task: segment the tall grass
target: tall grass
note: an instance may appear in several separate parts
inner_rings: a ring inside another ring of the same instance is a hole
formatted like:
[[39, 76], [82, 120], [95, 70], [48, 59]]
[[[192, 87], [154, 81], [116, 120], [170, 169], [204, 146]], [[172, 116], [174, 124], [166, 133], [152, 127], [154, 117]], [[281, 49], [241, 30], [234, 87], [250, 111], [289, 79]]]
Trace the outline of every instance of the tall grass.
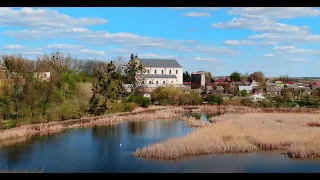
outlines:
[[314, 122], [320, 122], [319, 115], [313, 114], [302, 114], [288, 113], [284, 114], [278, 113], [273, 114], [269, 113], [247, 113], [245, 114], [226, 114], [214, 118], [216, 122], [205, 128], [199, 129], [184, 137], [172, 139], [162, 142], [137, 150], [134, 154], [136, 156], [163, 159], [175, 159], [187, 156], [206, 154], [237, 153], [242, 153], [260, 150], [283, 150], [291, 157], [298, 158], [320, 157], [320, 128], [316, 127], [310, 127], [307, 123]]

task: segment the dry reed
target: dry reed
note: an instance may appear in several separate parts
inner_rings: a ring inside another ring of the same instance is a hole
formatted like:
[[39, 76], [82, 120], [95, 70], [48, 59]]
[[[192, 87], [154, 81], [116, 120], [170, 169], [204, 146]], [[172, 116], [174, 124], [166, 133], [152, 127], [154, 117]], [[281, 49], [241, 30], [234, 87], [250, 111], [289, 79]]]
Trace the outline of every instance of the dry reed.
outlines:
[[76, 128], [88, 127], [98, 125], [106, 125], [119, 123], [125, 121], [145, 121], [161, 119], [168, 119], [176, 117], [180, 113], [185, 111], [181, 108], [173, 107], [167, 107], [160, 109], [146, 109], [142, 111], [131, 113], [125, 113], [114, 115], [102, 117], [85, 118], [65, 121], [45, 123], [33, 125], [28, 125], [14, 128], [0, 131], [0, 146], [2, 141], [10, 139], [23, 137], [29, 135], [36, 134], [51, 133], [60, 132], [67, 129]]
[[247, 113], [245, 114], [225, 114], [215, 118], [216, 122], [205, 128], [199, 129], [184, 137], [172, 139], [162, 142], [137, 150], [133, 155], [143, 157], [163, 159], [175, 159], [187, 156], [206, 154], [237, 153], [241, 153], [250, 152], [258, 150], [285, 150], [289, 156], [295, 158], [299, 158], [320, 157], [320, 128], [309, 127], [307, 124], [311, 122], [320, 122], [319, 115], [315, 114], [277, 113]]
[[194, 117], [190, 116], [188, 119], [188, 117], [184, 117], [180, 118], [180, 119], [185, 121], [188, 128], [189, 127], [196, 127], [196, 128], [200, 127], [204, 127], [210, 125], [210, 123], [208, 122], [204, 122], [206, 121], [199, 120]]

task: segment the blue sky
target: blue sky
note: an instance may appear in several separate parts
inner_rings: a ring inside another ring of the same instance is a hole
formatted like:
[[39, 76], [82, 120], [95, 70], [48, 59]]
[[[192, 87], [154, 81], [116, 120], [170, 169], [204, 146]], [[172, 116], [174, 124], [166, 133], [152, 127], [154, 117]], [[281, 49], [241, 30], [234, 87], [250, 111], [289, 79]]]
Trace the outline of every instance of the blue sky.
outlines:
[[0, 54], [20, 54], [28, 58], [34, 59], [39, 55], [56, 51], [69, 54], [73, 57], [81, 59], [94, 58], [107, 61], [115, 59], [120, 56], [128, 59], [131, 53], [137, 53], [140, 58], [175, 58], [189, 72], [201, 70], [208, 71], [214, 76], [228, 75], [235, 70], [243, 73], [261, 70], [267, 76], [289, 75], [294, 76], [320, 76], [320, 29], [319, 25], [320, 19], [320, 9], [307, 7], [281, 8], [265, 8], [261, 7], [251, 8], [180, 7], [174, 8], [131, 8], [0, 8]]

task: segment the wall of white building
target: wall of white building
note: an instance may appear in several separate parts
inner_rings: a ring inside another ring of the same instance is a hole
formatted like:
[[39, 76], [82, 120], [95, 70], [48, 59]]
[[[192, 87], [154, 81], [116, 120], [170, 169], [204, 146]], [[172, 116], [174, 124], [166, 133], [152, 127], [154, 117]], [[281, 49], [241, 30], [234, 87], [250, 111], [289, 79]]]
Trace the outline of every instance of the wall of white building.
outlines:
[[[169, 84], [167, 85], [171, 84], [175, 85], [179, 83], [177, 83], [177, 78], [145, 78], [141, 81], [143, 81], [142, 84]], [[166, 83], [163, 83], [164, 82]]]
[[[146, 74], [162, 74], [170, 75], [170, 71], [171, 71], [171, 75], [176, 75], [177, 78], [175, 82], [173, 83], [178, 84], [183, 84], [183, 68], [173, 68], [169, 67], [171, 68], [165, 67], [167, 68], [162, 67], [164, 68], [158, 67], [145, 67], [146, 71], [145, 75]], [[172, 80], [169, 80], [170, 84]], [[156, 70], [156, 73], [155, 72]]]

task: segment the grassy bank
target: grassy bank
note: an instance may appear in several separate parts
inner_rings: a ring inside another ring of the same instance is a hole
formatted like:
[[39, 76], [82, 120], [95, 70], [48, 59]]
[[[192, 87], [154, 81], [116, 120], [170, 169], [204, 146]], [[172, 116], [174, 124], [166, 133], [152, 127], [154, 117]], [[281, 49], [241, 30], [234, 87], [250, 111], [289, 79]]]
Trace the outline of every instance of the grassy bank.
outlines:
[[135, 112], [114, 114], [109, 116], [103, 116], [71, 120], [56, 122], [45, 123], [32, 125], [27, 125], [10, 129], [0, 131], [0, 146], [2, 142], [7, 145], [7, 140], [15, 138], [19, 138], [23, 139], [22, 137], [34, 134], [53, 133], [62, 131], [67, 129], [76, 128], [88, 127], [98, 125], [105, 125], [114, 124], [126, 121], [147, 121], [159, 119], [168, 119], [176, 117], [180, 113], [184, 112], [184, 109], [175, 107], [152, 107], [154, 108], [138, 109]]
[[175, 159], [190, 156], [206, 154], [240, 153], [244, 153], [262, 150], [283, 150], [289, 156], [293, 158], [303, 158], [320, 157], [320, 128], [316, 125], [320, 124], [319, 114], [276, 113], [247, 113], [245, 114], [226, 114], [214, 118], [215, 123], [203, 128], [201, 128], [184, 137], [172, 139], [162, 142], [137, 150], [134, 154], [136, 156], [161, 159]]
[[255, 108], [243, 106], [223, 105], [207, 105], [203, 106], [186, 106], [183, 108], [188, 109], [192, 112], [197, 112], [216, 113], [222, 113], [220, 114], [229, 113], [301, 113], [316, 114], [320, 114], [320, 108], [301, 108], [303, 107], [297, 108], [292, 107], [286, 108]]

